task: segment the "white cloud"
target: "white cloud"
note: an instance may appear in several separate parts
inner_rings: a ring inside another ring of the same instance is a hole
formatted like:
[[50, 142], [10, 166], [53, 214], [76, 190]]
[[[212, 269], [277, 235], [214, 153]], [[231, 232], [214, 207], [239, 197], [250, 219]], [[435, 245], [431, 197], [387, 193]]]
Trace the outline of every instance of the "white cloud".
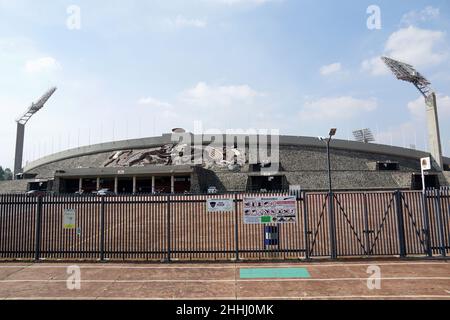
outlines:
[[[426, 113], [425, 112], [426, 108], [426, 104], [424, 99], [421, 95], [419, 98], [408, 103], [408, 109], [413, 118], [425, 121], [426, 117]], [[437, 98], [438, 110], [438, 114], [441, 118], [445, 118], [450, 117], [450, 96], [446, 96], [438, 93]]]
[[388, 68], [386, 66], [381, 59], [381, 56], [380, 56], [372, 58], [363, 61], [361, 66], [363, 71], [365, 71], [372, 75], [376, 76], [388, 74], [389, 72]]
[[61, 68], [61, 66], [57, 61], [57, 60], [52, 57], [44, 57], [32, 60], [28, 60], [25, 64], [25, 71], [28, 73], [36, 73], [52, 71], [56, 70]]
[[[391, 34], [386, 43], [383, 55], [411, 64], [418, 68], [425, 68], [431, 66], [440, 64], [447, 59], [448, 55], [446, 48], [444, 48], [444, 32], [438, 31], [428, 30], [410, 26], [410, 27], [401, 29]], [[381, 61], [379, 57], [376, 57], [362, 61], [362, 69], [374, 75], [380, 75], [387, 74], [388, 70]]]
[[247, 85], [237, 85], [221, 86], [209, 85], [203, 82], [200, 82], [194, 87], [185, 91], [181, 95], [182, 102], [192, 105], [212, 107], [219, 106], [231, 106], [235, 103], [251, 103], [256, 97], [265, 95], [264, 94], [256, 91]]
[[152, 97], [146, 97], [138, 100], [138, 104], [156, 108], [169, 108], [172, 106], [169, 103], [161, 101]]
[[444, 33], [440, 31], [435, 31], [422, 29], [411, 26], [405, 29], [401, 29], [391, 35], [386, 44], [386, 53], [395, 59], [400, 59], [418, 66], [426, 66], [438, 64], [446, 58], [447, 53], [436, 48], [444, 41]]
[[299, 113], [301, 120], [323, 120], [328, 119], [339, 120], [352, 118], [362, 113], [374, 111], [378, 106], [376, 99], [359, 99], [349, 96], [339, 97], [329, 98], [327, 97], [312, 101], [305, 102], [303, 109]]
[[202, 19], [189, 19], [184, 17], [180, 15], [179, 15], [174, 19], [168, 19], [167, 21], [169, 25], [179, 28], [185, 28], [189, 27], [200, 28], [205, 28], [207, 25], [207, 21]]
[[424, 22], [437, 19], [440, 15], [440, 10], [439, 8], [435, 8], [431, 6], [427, 6], [427, 7], [420, 11], [416, 11], [414, 10], [407, 13], [402, 17], [401, 23], [405, 25], [413, 25], [420, 22]]
[[[407, 148], [411, 145], [416, 145], [416, 148], [422, 150], [426, 151], [428, 147], [428, 136], [426, 122], [426, 106], [424, 97], [420, 96], [416, 99], [409, 102], [407, 106], [410, 116], [406, 121], [398, 125], [388, 128], [377, 135], [377, 141], [382, 143], [391, 144], [402, 146]], [[437, 95], [438, 105], [438, 111], [441, 127], [441, 133], [444, 133], [443, 120], [450, 117], [450, 97], [440, 94]]]
[[321, 75], [325, 76], [330, 75], [334, 73], [338, 72], [342, 70], [342, 66], [341, 63], [333, 63], [333, 64], [321, 66], [320, 71]]

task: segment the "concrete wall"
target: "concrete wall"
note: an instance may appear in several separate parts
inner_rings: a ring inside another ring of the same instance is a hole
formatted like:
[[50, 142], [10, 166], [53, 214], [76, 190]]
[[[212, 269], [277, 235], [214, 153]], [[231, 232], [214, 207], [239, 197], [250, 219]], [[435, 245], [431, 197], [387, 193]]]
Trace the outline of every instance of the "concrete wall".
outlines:
[[[142, 149], [156, 147], [172, 143], [171, 134], [166, 134], [159, 137], [147, 138], [112, 142], [82, 147], [61, 152], [40, 159], [28, 164], [24, 169], [25, 173], [43, 165], [68, 159], [103, 153], [108, 153], [119, 150]], [[374, 154], [383, 154], [405, 158], [416, 159], [427, 156], [430, 154], [420, 151], [385, 145], [360, 143], [351, 141], [341, 140], [333, 140], [332, 146], [336, 149], [345, 150], [352, 152], [362, 152]], [[280, 136], [279, 142], [281, 146], [296, 146], [320, 148], [324, 148], [324, 143], [317, 138], [311, 137]], [[450, 164], [450, 158], [444, 158], [444, 163]], [[223, 141], [226, 141], [227, 136], [223, 136]], [[203, 142], [208, 145], [208, 140]]]

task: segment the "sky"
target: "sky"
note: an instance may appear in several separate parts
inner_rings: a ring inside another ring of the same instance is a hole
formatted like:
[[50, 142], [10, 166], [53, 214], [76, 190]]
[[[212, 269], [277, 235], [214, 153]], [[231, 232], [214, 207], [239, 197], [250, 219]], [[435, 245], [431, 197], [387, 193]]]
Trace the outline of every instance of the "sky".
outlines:
[[194, 124], [200, 120], [203, 130], [219, 130], [278, 129], [282, 135], [325, 136], [331, 127], [338, 127], [337, 139], [352, 139], [352, 130], [371, 128], [377, 143], [427, 150], [427, 133], [424, 100], [413, 85], [397, 80], [381, 62], [380, 57], [386, 55], [412, 64], [430, 80], [437, 95], [444, 155], [450, 156], [450, 3], [446, 0], [411, 1], [405, 0], [151, 0], [59, 0], [0, 0], [0, 166], [13, 167], [16, 126], [15, 120], [50, 87], [57, 86], [58, 90], [42, 110], [31, 119], [26, 128], [24, 164], [55, 152], [86, 145], [117, 140], [155, 136], [170, 132], [172, 128], [181, 127], [193, 132], [201, 130]]

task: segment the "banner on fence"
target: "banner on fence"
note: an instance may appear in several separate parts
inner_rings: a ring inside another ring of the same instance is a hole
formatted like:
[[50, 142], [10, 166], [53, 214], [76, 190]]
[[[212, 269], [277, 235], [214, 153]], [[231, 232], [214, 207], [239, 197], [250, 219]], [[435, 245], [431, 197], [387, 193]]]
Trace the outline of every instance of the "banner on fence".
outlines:
[[226, 212], [232, 212], [233, 210], [233, 199], [208, 199], [207, 202], [207, 210], [209, 213]]
[[76, 227], [76, 210], [74, 209], [65, 209], [64, 211], [63, 224], [63, 228], [66, 229], [75, 229]]
[[248, 198], [244, 198], [243, 202], [244, 218], [244, 223], [249, 224], [283, 223], [293, 223], [297, 222], [297, 215], [296, 196], [290, 196], [288, 197], [268, 197]]

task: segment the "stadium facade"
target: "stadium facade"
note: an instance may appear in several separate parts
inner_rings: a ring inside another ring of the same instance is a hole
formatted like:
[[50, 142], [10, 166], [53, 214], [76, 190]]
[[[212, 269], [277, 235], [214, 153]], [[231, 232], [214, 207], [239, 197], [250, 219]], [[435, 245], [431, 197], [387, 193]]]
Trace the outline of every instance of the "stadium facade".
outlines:
[[[102, 189], [108, 189], [118, 194], [147, 193], [203, 193], [213, 186], [220, 192], [286, 190], [293, 187], [308, 191], [323, 191], [328, 189], [327, 153], [325, 143], [314, 137], [280, 136], [277, 140], [277, 162], [274, 166], [273, 160], [250, 159], [253, 136], [223, 136], [223, 147], [211, 147], [212, 140], [201, 136], [202, 148], [201, 162], [191, 163], [191, 156], [195, 151], [195, 146], [187, 152], [186, 145], [174, 142], [172, 133], [157, 137], [113, 142], [87, 146], [57, 153], [27, 164], [19, 180], [0, 183], [0, 193], [21, 193], [31, 190], [49, 191], [61, 194], [83, 191], [87, 193]], [[331, 144], [331, 161], [333, 189], [341, 191], [364, 190], [421, 190], [420, 159], [431, 155], [425, 152], [391, 146], [340, 140], [333, 140]], [[427, 187], [450, 186], [450, 158], [443, 157], [443, 171], [436, 168], [427, 173], [426, 183]], [[235, 143], [230, 145], [228, 141], [245, 141], [244, 145]], [[277, 167], [277, 170], [266, 170], [271, 167]], [[192, 141], [196, 141], [196, 136], [192, 136]]]

